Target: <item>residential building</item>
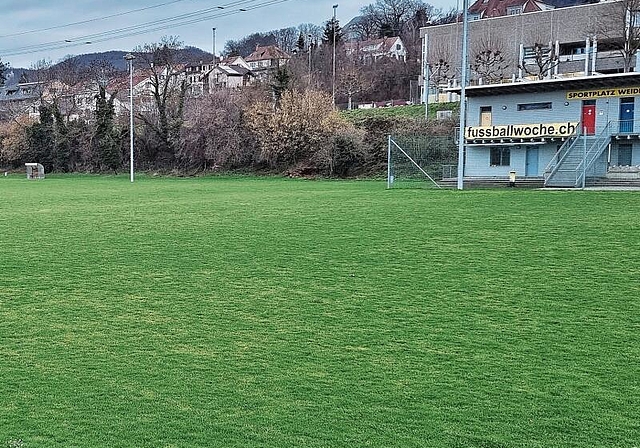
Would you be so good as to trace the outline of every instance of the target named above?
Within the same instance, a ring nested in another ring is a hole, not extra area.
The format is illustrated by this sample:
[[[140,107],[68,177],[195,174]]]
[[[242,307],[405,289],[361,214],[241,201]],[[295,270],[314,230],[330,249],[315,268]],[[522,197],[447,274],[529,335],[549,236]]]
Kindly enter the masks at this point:
[[[374,62],[381,58],[390,58],[406,62],[407,52],[405,45],[400,37],[385,37],[385,38],[362,41],[350,41],[345,44],[345,51],[348,56],[356,56],[365,62]]]
[[[286,65],[290,59],[290,56],[275,45],[270,45],[268,46],[257,46],[255,51],[245,59],[248,64],[250,69],[260,78],[264,79],[270,71],[274,70],[281,66]]]
[[[512,170],[518,177],[537,178],[549,187],[578,187],[602,179],[640,179],[640,122],[635,115],[635,104],[640,102],[640,73],[615,74],[473,86],[467,88],[467,120],[464,134],[465,152],[464,175],[466,179],[483,178],[508,178]]]
[[[592,0],[547,0],[543,1],[537,0],[476,0],[469,8],[468,12],[470,21],[503,16],[522,14],[572,6],[594,3]]]
[[[470,21],[509,15],[516,15],[524,13],[536,12],[555,8],[551,5],[541,1],[531,0],[477,0],[469,7],[468,14]]]
[[[189,86],[189,93],[192,95],[200,95],[205,92],[204,81],[205,75],[209,72],[218,64],[217,58],[216,56],[216,61],[206,63],[202,60],[197,63],[186,64],[185,69],[185,73],[187,82]]]
[[[239,88],[251,85],[256,76],[247,66],[234,64],[232,65],[220,64],[207,73],[204,77],[205,91],[211,92],[216,89],[223,88]]]

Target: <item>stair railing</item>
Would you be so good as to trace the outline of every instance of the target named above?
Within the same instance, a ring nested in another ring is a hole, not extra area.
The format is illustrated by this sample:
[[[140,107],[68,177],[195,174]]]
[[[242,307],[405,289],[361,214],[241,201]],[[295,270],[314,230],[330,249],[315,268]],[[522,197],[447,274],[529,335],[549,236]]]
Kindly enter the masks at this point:
[[[611,141],[612,131],[615,122],[609,121],[603,129],[588,145],[586,151],[576,169],[576,180],[575,185],[576,187],[584,183],[587,170],[592,166],[595,161],[602,153]]]
[[[544,171],[544,179],[546,184],[547,180],[551,178],[562,164],[567,155],[571,153],[574,147],[580,140],[581,132],[581,126],[579,122],[574,135],[570,136],[561,146],[551,159]]]

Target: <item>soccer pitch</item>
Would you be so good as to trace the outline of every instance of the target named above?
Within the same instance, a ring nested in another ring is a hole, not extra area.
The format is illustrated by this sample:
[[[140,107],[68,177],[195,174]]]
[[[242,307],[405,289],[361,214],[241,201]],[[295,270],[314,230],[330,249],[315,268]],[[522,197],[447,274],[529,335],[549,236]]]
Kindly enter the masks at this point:
[[[0,446],[53,447],[630,447],[640,445],[640,193],[605,192],[385,190],[383,181],[307,181],[265,178],[138,178],[132,186],[125,177],[62,176],[34,182],[11,176],[0,181]]]

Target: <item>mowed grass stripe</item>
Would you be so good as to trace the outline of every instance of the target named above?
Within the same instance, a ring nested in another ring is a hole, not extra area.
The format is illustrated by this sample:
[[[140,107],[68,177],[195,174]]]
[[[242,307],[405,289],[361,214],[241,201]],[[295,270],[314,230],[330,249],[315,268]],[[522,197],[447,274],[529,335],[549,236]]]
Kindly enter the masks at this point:
[[[141,177],[132,186],[125,177],[59,176],[38,183],[10,177],[1,179],[0,247],[0,441],[24,439],[26,446],[523,446],[634,446],[638,440],[637,406],[640,401],[639,286],[638,194],[625,192],[451,191],[384,190],[384,183],[241,178],[164,179]]]

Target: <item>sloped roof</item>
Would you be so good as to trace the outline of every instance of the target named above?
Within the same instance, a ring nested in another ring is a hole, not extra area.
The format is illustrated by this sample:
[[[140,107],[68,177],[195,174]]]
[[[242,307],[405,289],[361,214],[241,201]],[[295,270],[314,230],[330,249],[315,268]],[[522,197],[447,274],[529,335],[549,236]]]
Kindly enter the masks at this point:
[[[508,15],[507,12],[509,8],[518,7],[522,8],[522,13],[540,11],[544,9],[553,9],[552,5],[545,2],[528,0],[478,0],[470,6],[468,10],[470,14],[480,14],[481,18],[499,17]]]
[[[290,56],[278,47],[274,45],[264,46],[265,47],[258,46],[254,52],[244,60],[248,62],[252,62],[265,60],[280,59],[290,59]]]
[[[364,52],[380,51],[387,53],[391,51],[399,39],[401,43],[403,41],[398,37],[387,37],[379,39],[374,39],[362,41],[356,41],[348,42],[345,44],[347,51],[353,52],[358,50]]]

